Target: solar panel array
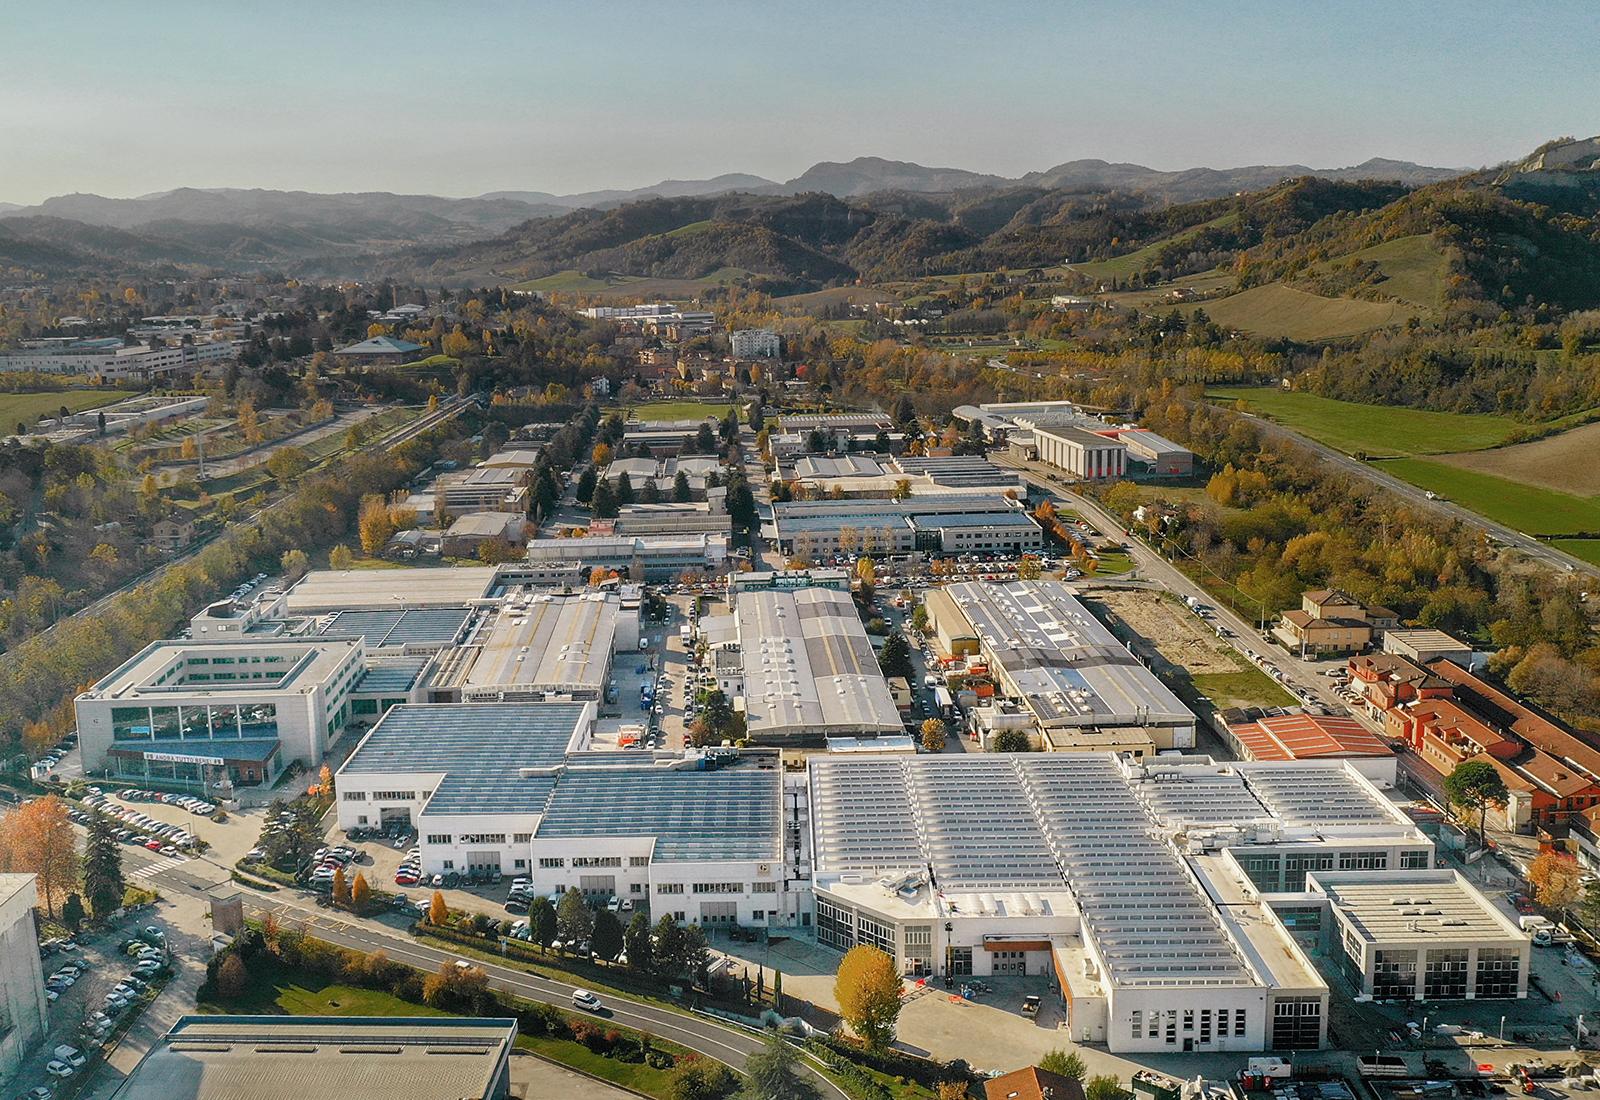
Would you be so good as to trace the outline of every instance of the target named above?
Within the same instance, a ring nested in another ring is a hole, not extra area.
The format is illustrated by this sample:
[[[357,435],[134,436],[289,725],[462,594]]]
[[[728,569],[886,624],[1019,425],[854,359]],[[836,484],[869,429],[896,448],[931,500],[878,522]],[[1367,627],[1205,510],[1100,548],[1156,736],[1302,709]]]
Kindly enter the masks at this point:
[[[864,758],[842,765],[840,761],[813,757],[811,764],[811,807],[817,869],[829,872],[920,868],[926,863],[913,813],[907,774],[900,760],[882,757]]]
[[[915,768],[911,774],[916,820],[936,883],[944,890],[977,889],[1060,888],[1062,876],[1035,815],[1020,786],[1012,759],[988,754],[961,762],[961,766]]]
[[[428,813],[538,813],[554,785],[553,777],[522,777],[520,768],[546,768],[562,762],[567,746],[587,709],[583,704],[533,703],[498,704],[407,704],[391,708],[362,742],[340,770],[341,774],[371,772],[416,773],[441,772],[444,776],[427,805]]]
[[[451,644],[457,640],[471,612],[467,607],[401,610],[337,611],[318,633],[329,636],[361,636],[368,650],[397,646],[421,644]]]
[[[781,775],[776,771],[751,768],[716,771],[569,767],[559,778],[535,833],[536,839],[555,837],[654,837],[653,861],[779,860],[779,832],[781,808]]]
[[[1271,819],[1271,814],[1231,768],[1221,773],[1196,774],[1193,769],[1162,771],[1158,760],[1151,765],[1149,778],[1132,785],[1136,795],[1159,824],[1172,829],[1194,825],[1238,825]]]
[[[1082,909],[1083,919],[1114,981],[1126,985],[1250,985],[1256,981],[1184,864],[1157,835],[1111,757],[1097,754],[1051,754],[1017,759],[1019,770],[1067,881]]]
[[[1237,767],[1255,794],[1272,813],[1290,825],[1305,826],[1342,826],[1392,823],[1394,819],[1391,808],[1354,781],[1341,766],[1277,768],[1255,768],[1242,764]]]
[[[427,664],[427,658],[399,658],[382,662],[368,667],[359,679],[352,690],[357,693],[407,693],[413,687]]]

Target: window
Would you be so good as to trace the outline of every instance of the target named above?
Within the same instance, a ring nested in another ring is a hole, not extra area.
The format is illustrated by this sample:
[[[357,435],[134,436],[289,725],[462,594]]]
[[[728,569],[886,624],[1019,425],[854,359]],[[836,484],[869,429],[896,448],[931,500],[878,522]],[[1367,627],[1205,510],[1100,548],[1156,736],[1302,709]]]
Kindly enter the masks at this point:
[[[359,825],[364,825],[368,824],[368,815],[360,815],[357,820]]]
[[[565,867],[566,862],[563,857],[541,857],[539,860],[539,867],[548,869]]]
[[[841,950],[847,950],[855,945],[854,913],[848,909],[818,898],[816,902],[818,941]],[[966,972],[970,972],[970,955]]]
[[[610,857],[573,857],[571,865],[576,868],[583,867],[621,867],[621,857],[612,856]]]
[[[723,883],[695,883],[692,887],[692,894],[744,894],[744,884],[736,882],[725,882]]]
[[[1400,868],[1405,869],[1427,869],[1430,865],[1430,852],[1425,851],[1408,851],[1400,853]]]
[[[445,870],[449,870],[453,869],[453,860],[444,860],[442,865]]]
[[[426,839],[429,844],[448,844],[452,843],[454,839],[451,834],[429,834]]]
[[[640,894],[643,892],[641,883],[630,883],[630,893],[635,895]]]
[[[1133,1010],[1131,1016],[1131,1037],[1137,1039],[1141,1037],[1143,1029],[1143,1014],[1141,1010]]]
[[[462,834],[461,839],[462,843],[473,844],[504,844],[506,840],[506,834]]]
[[[760,881],[751,884],[751,892],[756,894],[769,893],[775,893],[777,890],[777,883],[770,881]]]
[[[642,856],[634,855],[629,857],[629,866],[634,867],[645,867],[650,865],[650,858],[648,855]]]
[[[346,791],[341,794],[344,801],[358,802],[365,801],[367,797],[366,792],[362,791]]]
[[[684,884],[680,883],[660,883],[656,885],[656,893],[666,895],[680,895],[684,893]]]
[[[526,868],[526,860],[521,858],[516,858],[513,862],[514,868],[520,870]]]
[[[1246,1032],[1246,1009],[1235,1009],[1235,1021],[1234,1032],[1235,1036],[1243,1036]]]
[[[513,838],[515,843],[530,843],[532,835],[531,833],[516,833]]]
[[[1339,870],[1365,870],[1388,869],[1388,853],[1383,851],[1356,851],[1354,852],[1340,852],[1339,857]]]
[[[374,801],[416,801],[416,792],[405,791],[374,791],[371,796]]]

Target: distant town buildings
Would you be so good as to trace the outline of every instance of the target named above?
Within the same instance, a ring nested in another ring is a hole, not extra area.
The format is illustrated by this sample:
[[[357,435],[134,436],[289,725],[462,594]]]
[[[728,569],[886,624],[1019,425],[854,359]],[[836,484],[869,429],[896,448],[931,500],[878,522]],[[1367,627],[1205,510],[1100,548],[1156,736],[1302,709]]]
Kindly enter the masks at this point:
[[[750,329],[731,332],[729,339],[731,353],[735,359],[778,358],[781,354],[781,340],[777,333],[766,329]]]

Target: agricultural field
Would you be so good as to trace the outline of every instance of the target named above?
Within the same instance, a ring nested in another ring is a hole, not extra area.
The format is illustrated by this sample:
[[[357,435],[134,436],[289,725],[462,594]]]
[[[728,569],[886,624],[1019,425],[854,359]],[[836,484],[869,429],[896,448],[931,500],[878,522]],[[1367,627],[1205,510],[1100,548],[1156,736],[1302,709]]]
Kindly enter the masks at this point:
[[[1197,236],[1204,230],[1217,227],[1235,218],[1236,214],[1228,214],[1150,243],[1136,250],[1104,260],[1071,265],[1071,271],[1096,279],[1108,279],[1128,277],[1144,270],[1152,265],[1161,251],[1174,244],[1180,244]]]
[[[1214,270],[1181,277],[1171,282],[1136,290],[1119,291],[1106,294],[1104,298],[1110,305],[1120,308],[1145,309],[1164,305],[1175,308],[1191,308],[1192,303],[1176,303],[1169,296],[1173,290],[1185,290],[1203,298],[1232,290],[1237,280],[1231,272],[1219,268]],[[1203,303],[1197,303],[1203,308],[1210,308]]]
[[[660,298],[668,300],[692,299],[707,289],[741,281],[752,273],[742,268],[724,267],[697,279],[684,279],[613,274],[603,278],[594,278],[573,269],[514,284],[510,289],[535,292],[580,294],[595,298]]]
[[[1486,450],[1437,455],[1440,461],[1460,468],[1558,492],[1583,496],[1600,496],[1600,463],[1594,460],[1600,452],[1600,422],[1584,425],[1538,440]]]
[[[137,395],[136,391],[107,389],[55,391],[36,393],[0,393],[0,425],[4,425],[8,432],[18,421],[32,426],[41,416],[55,416],[63,405],[72,413],[104,406]]]
[[[1441,454],[1495,447],[1526,425],[1506,417],[1481,414],[1460,414],[1398,406],[1377,406],[1336,400],[1309,393],[1266,387],[1219,387],[1207,391],[1207,398],[1220,402],[1244,401],[1247,411],[1260,415],[1346,453],[1382,457]]]
[[[1269,284],[1251,288],[1234,295],[1184,307],[1189,310],[1202,308],[1216,324],[1261,336],[1306,341],[1334,340],[1402,324],[1421,313],[1420,309],[1410,304],[1325,297],[1279,284]]]
[[[1384,277],[1372,288],[1376,293],[1409,303],[1429,312],[1437,311],[1442,304],[1446,265],[1445,258],[1429,234],[1417,234],[1384,242],[1352,253],[1312,269],[1313,274],[1326,274],[1335,262],[1341,264],[1351,260],[1376,264]]]
[[[725,402],[669,401],[630,406],[625,409],[625,416],[648,422],[703,419],[708,416],[724,418],[734,406]]]
[[[1427,490],[1431,490],[1450,501],[1528,535],[1567,535],[1583,532],[1600,532],[1600,497],[1576,495],[1530,485],[1438,461],[1420,458],[1398,458],[1374,464],[1377,468]]]

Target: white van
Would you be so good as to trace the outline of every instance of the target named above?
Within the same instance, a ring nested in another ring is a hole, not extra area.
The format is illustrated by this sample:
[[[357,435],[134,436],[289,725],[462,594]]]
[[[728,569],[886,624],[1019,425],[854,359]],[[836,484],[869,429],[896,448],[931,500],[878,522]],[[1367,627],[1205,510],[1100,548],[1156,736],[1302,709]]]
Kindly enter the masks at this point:
[[[576,989],[572,993],[571,1000],[574,1007],[584,1011],[593,1012],[600,1012],[603,1006],[598,996],[588,990]]]

